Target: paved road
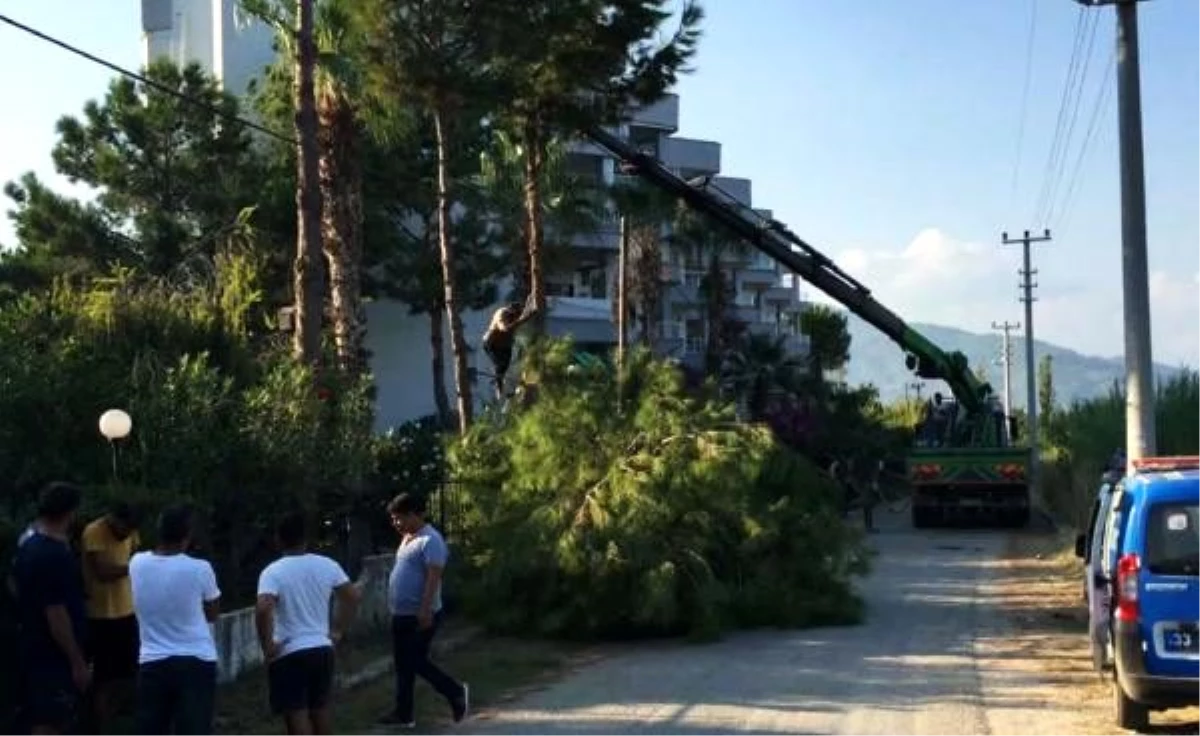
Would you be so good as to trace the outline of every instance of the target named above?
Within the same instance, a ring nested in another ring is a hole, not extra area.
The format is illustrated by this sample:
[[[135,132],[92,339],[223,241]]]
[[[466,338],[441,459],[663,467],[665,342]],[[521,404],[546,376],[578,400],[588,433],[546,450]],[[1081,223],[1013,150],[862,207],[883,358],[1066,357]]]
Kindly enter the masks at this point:
[[[987,602],[1001,573],[996,562],[1006,539],[1003,532],[913,531],[904,517],[885,517],[883,532],[872,539],[879,551],[874,573],[864,586],[869,618],[863,626],[788,632],[758,632],[735,635],[711,646],[659,645],[629,651],[601,661],[493,713],[481,713],[468,730],[474,733],[715,733],[811,734],[1072,733],[1070,707],[1056,708],[1040,695],[1036,674],[1012,665],[989,644],[1010,636],[1006,617]]]

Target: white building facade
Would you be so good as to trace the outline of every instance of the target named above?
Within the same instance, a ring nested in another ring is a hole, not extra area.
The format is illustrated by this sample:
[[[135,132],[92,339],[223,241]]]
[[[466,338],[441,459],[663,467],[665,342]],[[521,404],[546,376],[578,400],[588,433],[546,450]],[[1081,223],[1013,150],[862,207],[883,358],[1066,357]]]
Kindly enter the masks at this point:
[[[228,91],[242,97],[274,58],[272,29],[241,11],[238,0],[142,0],[143,61],[168,58],[180,63],[196,62],[216,76]],[[566,249],[562,267],[546,274],[550,308],[547,325],[551,335],[572,335],[578,342],[593,348],[616,344],[613,302],[617,293],[618,219],[614,214],[596,232],[575,236],[565,243],[548,242],[547,247]],[[428,317],[410,314],[407,304],[381,299],[367,305],[368,328],[367,345],[377,386],[376,423],[380,430],[436,412],[431,379],[432,348]],[[782,272],[777,264],[755,249],[722,249],[722,263],[734,287],[734,317],[751,332],[781,336],[790,353],[806,354],[808,345],[794,318],[805,306],[798,279]],[[721,144],[675,136],[679,126],[679,97],[673,94],[636,112],[615,132],[656,157],[682,178],[710,177],[713,187],[748,207],[752,206],[751,181],[721,175]],[[662,353],[695,367],[702,362],[708,331],[700,284],[707,260],[692,250],[663,245],[663,310],[655,342]],[[614,159],[598,146],[582,142],[572,145],[567,162],[574,174],[611,186],[620,175]],[[491,309],[462,315],[473,364],[485,372],[490,369],[478,345],[490,317]],[[474,386],[479,401],[490,394],[488,379],[481,377]],[[447,354],[445,363],[447,388],[453,393],[453,362]]]

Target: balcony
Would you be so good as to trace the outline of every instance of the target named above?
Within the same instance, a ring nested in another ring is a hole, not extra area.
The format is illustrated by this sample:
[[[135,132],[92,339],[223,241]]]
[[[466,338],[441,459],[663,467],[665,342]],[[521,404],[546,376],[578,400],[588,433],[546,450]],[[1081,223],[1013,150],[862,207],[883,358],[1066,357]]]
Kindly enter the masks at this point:
[[[675,94],[667,94],[661,99],[651,104],[629,111],[628,125],[658,128],[671,133],[678,131],[679,121],[679,97]]]
[[[720,198],[749,207],[752,201],[752,182],[748,179],[736,177],[717,176],[712,179],[710,191]]]
[[[720,171],[721,157],[721,148],[719,143],[692,139],[668,137],[662,139],[658,149],[658,157],[667,168],[678,169],[686,177],[708,174],[714,174]]]
[[[793,287],[777,285],[765,290],[763,295],[766,302],[785,304],[799,302],[798,291]]]

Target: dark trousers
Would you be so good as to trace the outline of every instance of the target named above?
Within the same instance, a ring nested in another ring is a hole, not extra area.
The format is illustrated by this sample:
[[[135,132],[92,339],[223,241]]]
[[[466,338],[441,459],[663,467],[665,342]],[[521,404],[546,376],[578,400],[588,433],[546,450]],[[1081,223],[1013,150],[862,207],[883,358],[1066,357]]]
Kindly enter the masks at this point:
[[[396,690],[395,695],[395,715],[402,723],[415,721],[414,704],[414,692],[415,678],[419,676],[426,680],[437,692],[450,701],[463,696],[463,686],[431,662],[429,658],[431,643],[441,622],[441,614],[438,613],[429,629],[419,629],[416,616],[394,616],[392,620],[393,652]]]
[[[162,660],[142,664],[138,672],[136,717],[138,734],[212,734],[217,670],[216,664],[193,657],[169,657]]]

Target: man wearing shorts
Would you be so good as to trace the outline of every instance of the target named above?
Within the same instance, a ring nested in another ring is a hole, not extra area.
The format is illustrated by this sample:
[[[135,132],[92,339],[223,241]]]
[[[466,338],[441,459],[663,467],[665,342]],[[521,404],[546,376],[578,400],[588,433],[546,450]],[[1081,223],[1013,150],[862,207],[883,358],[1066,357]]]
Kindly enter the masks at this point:
[[[497,400],[503,400],[504,396],[503,390],[505,377],[511,365],[517,328],[535,315],[537,310],[530,307],[532,296],[523,309],[519,303],[512,303],[495,311],[489,326],[482,339],[483,348],[493,365],[494,382]]]
[[[129,574],[129,561],[140,542],[136,528],[138,519],[133,509],[126,502],[116,502],[107,514],[86,526],[82,534],[83,576],[87,599],[90,651],[93,668],[92,714],[99,732],[104,733],[113,715],[113,698],[116,688],[136,677],[139,645],[137,622],[135,618]]]
[[[13,565],[13,582],[16,591],[20,632],[17,654],[22,668],[22,716],[34,734],[72,733],[77,723],[79,702],[90,685],[91,673],[84,655],[86,644],[86,617],[83,587],[78,564],[68,542],[68,533],[81,499],[81,490],[76,486],[64,483],[52,483],[43,490],[39,499],[38,516],[31,535],[19,546]]]
[[[136,711],[138,734],[212,734],[217,672],[217,652],[211,625],[218,617],[221,595],[211,563],[186,554],[191,545],[193,514],[187,505],[176,505],[163,510],[158,522],[158,545],[153,551],[136,553],[130,560],[129,572],[140,640]]]
[[[334,646],[341,639],[357,608],[360,593],[339,564],[328,557],[307,552],[304,514],[294,513],[284,517],[276,529],[282,557],[265,568],[259,578],[255,621],[261,648],[268,666],[269,698],[273,712],[282,716],[289,734],[331,734],[329,703],[334,673]],[[330,624],[330,601],[335,595],[338,605],[332,630]]]

